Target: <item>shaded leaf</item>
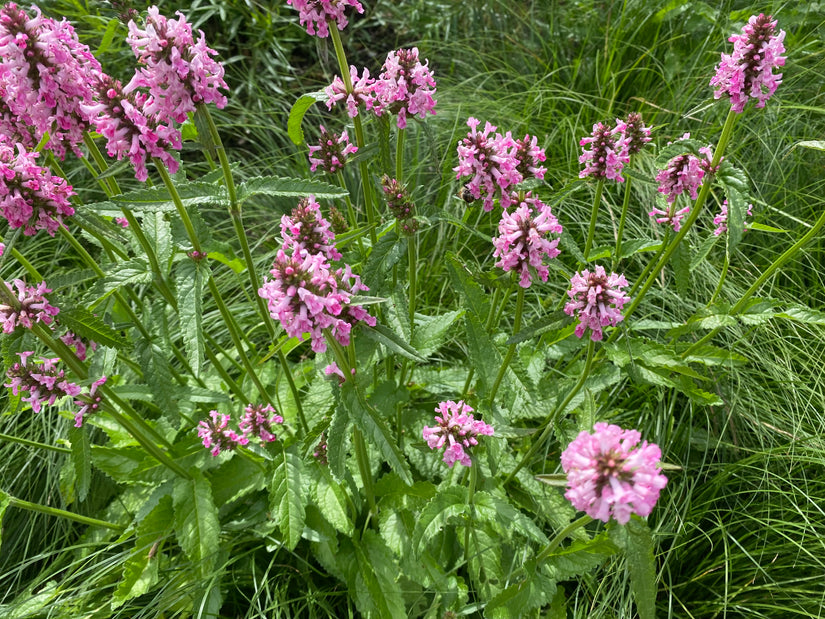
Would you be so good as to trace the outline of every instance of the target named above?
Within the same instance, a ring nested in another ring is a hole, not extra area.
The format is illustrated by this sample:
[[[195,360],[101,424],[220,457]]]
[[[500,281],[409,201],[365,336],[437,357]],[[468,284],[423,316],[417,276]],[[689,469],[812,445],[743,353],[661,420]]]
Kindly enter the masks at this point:
[[[299,146],[304,143],[304,134],[301,126],[303,118],[306,113],[313,104],[319,101],[326,101],[328,97],[323,91],[316,91],[316,92],[304,94],[297,99],[290,110],[288,120],[288,134],[291,140],[294,144]]]
[[[313,483],[310,488],[310,496],[324,517],[339,531],[348,536],[353,536],[353,523],[349,520],[346,492],[342,486],[333,479],[329,470],[321,465],[309,467]]]
[[[385,346],[390,350],[414,361],[425,362],[428,360],[423,356],[412,346],[402,339],[403,338],[387,327],[381,324],[376,324],[374,327],[364,324],[361,327],[362,333],[369,339]]]
[[[165,187],[160,186],[144,188],[115,196],[106,201],[85,205],[84,208],[101,214],[116,216],[121,216],[124,207],[138,213],[155,212],[174,212],[176,208]],[[186,206],[210,205],[228,207],[229,203],[224,190],[210,183],[197,182],[175,184],[182,202]]]
[[[451,336],[451,328],[454,322],[463,314],[465,310],[456,310],[435,316],[417,316],[415,329],[412,340],[412,345],[422,357],[427,357],[440,348]]]
[[[625,526],[617,525],[610,527],[610,537],[624,552],[627,559],[627,564],[637,609],[640,619],[654,619],[656,612],[656,574],[653,550],[653,542],[651,533],[646,523],[639,518],[634,517]]]
[[[85,500],[89,490],[91,482],[91,449],[88,432],[88,427],[84,426],[79,428],[73,426],[69,429],[68,436],[71,446],[71,459],[73,464],[75,475],[75,486],[78,499],[81,502]]]
[[[427,505],[420,513],[413,532],[412,545],[413,551],[417,554],[422,553],[429,542],[447,526],[449,522],[467,513],[468,509],[468,489],[464,486],[453,486],[440,491]]]
[[[219,547],[220,528],[217,510],[214,504],[210,485],[201,472],[195,469],[190,470],[191,479],[179,478],[175,480],[173,495],[174,511],[174,528],[178,542],[186,555],[196,567],[202,577],[207,577],[211,572],[216,560]]]
[[[277,462],[270,488],[270,509],[273,515],[277,519],[286,547],[293,550],[300,540],[304,527],[306,513],[303,480],[303,461],[292,450],[284,449],[276,457]]]
[[[322,181],[272,176],[261,176],[252,178],[238,186],[237,193],[238,202],[242,203],[252,197],[262,195],[272,197],[283,197],[302,198],[312,194],[317,199],[331,199],[345,196],[348,192],[340,187]]]
[[[197,262],[193,260],[187,260],[178,264],[176,272],[176,289],[178,305],[178,316],[181,335],[183,339],[188,361],[193,373],[196,378],[200,376],[205,346],[202,325],[203,274]]]
[[[59,316],[59,322],[72,332],[86,340],[93,341],[100,345],[120,349],[127,347],[128,343],[121,333],[105,323],[102,319],[86,309],[79,307],[62,307]]]

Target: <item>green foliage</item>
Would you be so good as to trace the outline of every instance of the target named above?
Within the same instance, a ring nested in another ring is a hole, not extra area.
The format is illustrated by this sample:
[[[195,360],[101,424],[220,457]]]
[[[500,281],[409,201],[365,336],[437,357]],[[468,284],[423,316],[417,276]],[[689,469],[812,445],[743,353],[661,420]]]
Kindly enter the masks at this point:
[[[179,478],[175,480],[173,497],[174,511],[174,530],[178,543],[199,574],[204,577],[211,573],[216,563],[219,546],[220,527],[217,510],[214,503],[209,483],[198,470],[190,471],[191,479]]]
[[[276,463],[269,489],[270,499],[270,508],[277,522],[283,536],[286,547],[291,550],[295,548],[301,538],[305,520],[305,488],[303,478],[305,474],[304,470],[303,461],[293,450],[282,449],[276,458]]]

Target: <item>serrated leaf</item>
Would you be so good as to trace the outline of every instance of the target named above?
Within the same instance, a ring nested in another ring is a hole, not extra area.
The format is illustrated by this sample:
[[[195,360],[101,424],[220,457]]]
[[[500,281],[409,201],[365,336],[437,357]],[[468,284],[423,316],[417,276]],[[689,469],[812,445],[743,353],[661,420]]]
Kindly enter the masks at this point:
[[[178,305],[178,315],[181,335],[183,339],[188,361],[196,378],[200,376],[205,347],[202,324],[203,274],[197,262],[190,260],[178,264],[176,272],[176,289]]]
[[[416,328],[413,334],[412,345],[423,357],[429,356],[441,347],[449,337],[451,328],[454,322],[464,314],[464,310],[457,310],[434,316],[416,316]]]
[[[343,534],[351,537],[353,533],[353,524],[350,520],[347,510],[348,506],[346,492],[339,483],[335,481],[327,468],[320,465],[310,467],[311,475],[314,483],[310,487],[311,498],[320,511],[330,524]]]
[[[708,145],[692,139],[678,140],[660,149],[654,161],[657,168],[664,168],[672,158],[683,154],[691,153],[697,156],[704,157],[698,150]]]
[[[157,212],[144,214],[142,228],[146,236],[153,248],[161,271],[164,276],[168,275],[169,267],[173,252],[173,248],[171,226],[169,221],[164,213]]]
[[[201,146],[213,159],[217,158],[216,145],[213,139],[208,116],[209,112],[205,106],[197,105],[195,111],[191,118],[196,129],[196,136]]]
[[[71,446],[71,457],[75,474],[75,486],[78,500],[82,502],[86,499],[91,483],[91,449],[88,431],[88,427],[84,426],[79,428],[73,426],[69,429],[68,436]]]
[[[471,272],[455,255],[448,253],[446,257],[446,263],[449,275],[455,289],[460,292],[464,300],[464,307],[469,311],[476,315],[480,320],[485,320],[489,311],[489,294],[474,280]]]
[[[413,532],[412,543],[413,552],[420,554],[424,551],[427,544],[448,525],[450,521],[465,515],[468,511],[468,489],[464,486],[453,486],[440,491],[426,506],[420,513]]]
[[[60,323],[78,336],[103,346],[111,347],[120,350],[127,347],[128,343],[121,333],[107,324],[99,317],[80,307],[62,307],[58,318]]]
[[[520,343],[528,340],[547,332],[557,330],[569,324],[573,319],[561,310],[559,310],[548,315],[529,325],[508,339],[506,343],[508,345]]]
[[[652,239],[628,239],[622,242],[621,253],[621,258],[626,258],[635,254],[657,250],[661,248],[661,241]]]
[[[330,472],[337,481],[341,481],[345,478],[346,472],[347,439],[349,435],[348,431],[351,420],[347,409],[340,400],[339,400],[331,419],[329,428],[327,432],[327,456]]]
[[[304,527],[306,515],[305,506],[303,461],[292,451],[284,448],[276,457],[277,464],[275,469],[270,487],[270,510],[277,521],[283,537],[285,546],[290,550],[294,549],[300,540]]]
[[[484,491],[478,491],[473,496],[471,507],[471,514],[480,519],[497,523],[501,530],[506,534],[517,532],[527,538],[540,544],[547,544],[548,540],[544,533],[536,526],[534,522],[506,500]]]
[[[718,236],[711,234],[700,245],[692,257],[689,266],[689,271],[692,272],[704,261],[716,243],[719,238]]]
[[[806,324],[825,325],[825,313],[818,311],[812,309],[804,306],[799,305],[797,306],[791,306],[781,312],[774,314],[774,317],[787,319]]]
[[[640,519],[634,517],[624,526],[618,525],[610,528],[611,539],[623,549],[627,560],[627,565],[638,613],[640,619],[655,619],[656,611],[656,573],[653,549],[653,542],[651,533],[646,523]]]
[[[604,564],[605,560],[617,552],[618,548],[605,531],[592,538],[574,540],[567,546],[558,549],[548,558],[547,567],[551,576],[558,581],[579,577],[599,566]]]
[[[550,578],[540,569],[536,569],[535,561],[529,561],[524,567],[527,574],[525,578],[516,583],[510,585],[491,599],[485,607],[484,617],[491,619],[520,619],[528,615],[533,611],[550,603],[556,593],[556,582]]]
[[[479,318],[468,312],[464,317],[470,360],[472,365],[475,369],[479,380],[479,389],[481,394],[485,393],[492,387],[502,362],[501,357],[490,337],[484,329]]]
[[[124,564],[122,577],[113,595],[111,606],[114,610],[127,601],[146,593],[157,583],[159,557],[157,556],[158,546],[164,539],[170,527],[174,515],[171,498],[167,495],[146,515],[137,527],[135,543],[132,552]]]
[[[801,141],[794,144],[793,148],[800,147],[817,150],[825,151],[825,141],[819,140],[807,140],[805,141]]]
[[[175,204],[171,199],[165,187],[160,186],[140,189],[111,197],[109,200],[85,205],[84,208],[100,214],[116,216],[121,216],[124,207],[138,213],[157,212],[172,212],[176,210]],[[196,206],[208,204],[214,206],[229,207],[229,202],[223,189],[210,183],[197,182],[175,184],[184,206]]]
[[[124,286],[132,286],[151,282],[153,277],[147,261],[138,258],[118,263],[107,267],[105,277],[97,281],[89,293],[94,301],[93,305],[97,305],[116,290]]]
[[[351,420],[371,443],[376,447],[391,467],[408,485],[412,484],[412,477],[407,462],[395,441],[385,419],[366,401],[351,381],[346,381],[341,388],[341,400]]]
[[[4,491],[0,490],[0,547],[2,544],[2,535],[3,529],[2,525],[4,514],[6,510],[10,503],[10,496]]]
[[[238,187],[237,194],[238,202],[242,203],[254,196],[263,195],[271,197],[283,197],[302,198],[312,194],[317,199],[331,199],[345,196],[348,192],[339,186],[330,184],[322,181],[272,176],[261,176],[252,178],[243,183]]]
[[[375,532],[368,529],[363,534],[359,542],[354,540],[358,569],[355,581],[357,599],[364,599],[364,594],[368,596],[371,608],[364,615],[368,616],[375,612],[375,617],[406,617],[407,614],[400,586],[397,581],[400,569],[393,559],[392,552]]]
[[[361,330],[364,336],[371,340],[386,346],[390,350],[407,358],[422,363],[428,361],[415,348],[406,342],[395,332],[383,325],[377,324],[373,327],[363,324]]]
[[[298,98],[290,110],[288,121],[288,134],[291,140],[294,144],[299,146],[304,143],[304,134],[301,126],[303,118],[309,108],[317,102],[322,101],[326,101],[328,97],[324,91],[318,91],[305,94]]]
[[[104,473],[116,482],[123,483],[129,480],[131,473],[144,464],[147,456],[142,447],[132,446],[108,447],[95,445],[90,448],[91,460],[95,467]]]
[[[190,469],[192,479],[176,478],[173,492],[174,514],[174,526],[178,543],[204,579],[209,575],[215,563],[219,549],[220,526],[209,483],[197,469]]]
[[[176,398],[174,396],[174,383],[168,359],[172,356],[170,350],[164,350],[157,342],[162,338],[156,338],[155,342],[142,339],[136,342],[135,351],[145,378],[151,390],[154,402],[161,408],[163,413],[170,421],[177,422],[179,411]]]
[[[635,182],[640,182],[644,184],[654,185],[658,183],[655,178],[638,170],[625,166],[622,170],[622,174],[626,177],[630,178]]]
[[[732,351],[706,344],[692,351],[690,355],[686,356],[684,360],[690,363],[700,363],[708,366],[725,365],[738,365],[748,363],[748,359],[741,355]]]
[[[728,160],[724,160],[717,175],[717,180],[722,186],[727,198],[727,246],[730,255],[742,239],[745,227],[745,220],[749,197],[747,176],[743,172],[731,164]]]
[[[381,295],[391,290],[392,278],[388,276],[392,269],[406,253],[407,243],[405,239],[400,240],[395,232],[391,231],[381,237],[372,248],[362,271],[362,280],[369,285],[373,294]]]
[[[250,458],[242,457],[233,457],[220,465],[217,469],[212,470],[209,481],[212,487],[213,498],[216,506],[220,507],[265,487],[267,483],[267,478],[261,465]]]
[[[690,274],[691,254],[688,242],[681,242],[675,248],[671,257],[670,264],[672,268],[678,293],[683,296],[687,296],[690,289]]]

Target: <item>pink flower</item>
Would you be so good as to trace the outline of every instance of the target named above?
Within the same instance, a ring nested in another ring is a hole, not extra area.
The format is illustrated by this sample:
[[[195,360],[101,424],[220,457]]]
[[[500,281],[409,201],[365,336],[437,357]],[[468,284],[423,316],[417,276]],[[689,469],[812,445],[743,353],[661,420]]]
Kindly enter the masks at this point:
[[[527,134],[523,138],[514,140],[515,148],[513,155],[516,161],[516,171],[521,175],[522,179],[535,178],[543,179],[546,172],[546,168],[540,164],[546,160],[546,154],[544,149],[538,147],[538,137]],[[510,137],[510,132],[508,132],[505,137]]]
[[[452,170],[456,172],[456,180],[466,176],[473,176],[465,185],[465,189],[476,199],[484,198],[483,208],[486,212],[492,210],[495,196],[499,194],[501,206],[505,208],[510,205],[510,197],[506,190],[511,186],[524,180],[517,168],[520,162],[515,158],[516,143],[509,134],[505,136],[500,134],[490,135],[497,128],[487,122],[482,133],[476,130],[481,121],[472,117],[466,121],[471,130],[457,146],[459,165]]]
[[[784,66],[785,62],[783,41],[785,36],[784,30],[775,35],[777,22],[772,20],[771,16],[751,16],[747,25],[743,27],[742,34],[732,36],[727,40],[735,44],[732,55],[723,54],[710,85],[715,87],[714,96],[717,100],[726,94],[730,99],[731,109],[738,114],[742,112],[749,98],[757,99],[756,108],[763,108],[767,100],[773,95],[781,81],[782,74],[773,74],[773,68]]]
[[[114,221],[123,228],[127,228],[129,225],[128,219],[124,217],[116,217]]]
[[[549,239],[550,234],[561,234],[562,227],[552,213],[550,208],[528,192],[521,202],[517,196],[512,200],[519,205],[511,214],[504,210],[498,227],[499,236],[493,238],[494,256],[500,259],[495,265],[506,271],[518,271],[521,275],[519,284],[524,288],[528,288],[532,282],[531,266],[535,270],[542,281],[547,281],[549,270],[544,264],[544,258],[553,259],[560,253],[557,247],[559,239]]]
[[[613,130],[614,135],[618,135],[621,146],[628,158],[641,150],[647,143],[651,141],[651,128],[644,125],[642,119],[641,114],[633,112],[628,114],[625,120],[616,119],[616,126]]]
[[[562,467],[567,475],[568,489],[565,494],[575,508],[594,518],[607,522],[612,518],[621,524],[626,524],[634,513],[643,517],[648,516],[657,502],[661,489],[667,484],[667,479],[661,472],[661,451],[657,445],[644,442],[638,446],[641,435],[637,430],[624,430],[618,426],[601,422],[595,424],[593,434],[583,431],[568,446],[561,455]]]
[[[94,115],[94,122],[97,132],[107,139],[107,153],[118,160],[126,156],[134,164],[136,180],[145,181],[148,177],[147,162],[153,158],[158,157],[172,174],[178,171],[179,164],[168,149],[180,150],[182,146],[181,134],[167,118],[167,124],[161,123],[145,110],[149,96],[136,90],[127,95],[119,81],[115,80],[108,76],[103,76],[98,83],[99,100],[96,104],[83,107],[87,112]]]
[[[263,442],[272,442],[277,440],[277,436],[272,432],[272,426],[276,424],[283,424],[283,418],[279,415],[275,414],[274,408],[270,405],[254,405],[250,404],[245,409],[244,415],[239,423],[239,427],[242,432],[244,437],[254,436],[259,438]]]
[[[321,125],[321,137],[317,145],[309,145],[309,160],[311,164],[310,170],[314,172],[319,166],[323,171],[333,174],[341,170],[346,163],[346,156],[357,152],[358,148],[349,142],[349,138],[346,130],[339,135],[328,131]]]
[[[313,457],[316,458],[321,465],[326,466],[328,465],[327,448],[327,442],[325,433],[322,432],[318,443],[315,452],[313,453]]]
[[[596,266],[592,274],[587,269],[574,275],[571,280],[571,288],[567,293],[571,300],[564,306],[564,312],[571,316],[575,315],[580,321],[575,330],[576,337],[582,338],[587,328],[591,329],[591,341],[600,341],[603,337],[602,327],[616,325],[623,320],[621,309],[631,299],[620,290],[629,284],[623,275],[612,273],[608,276],[603,266]]]
[[[359,14],[364,12],[362,5],[356,0],[287,0],[287,4],[293,6],[299,13],[300,25],[305,26],[309,35],[316,35],[320,38],[326,38],[329,34],[329,24],[335,22],[339,30],[343,30],[348,23],[345,13],[346,6],[353,7]]]
[[[400,130],[406,128],[408,114],[424,119],[427,113],[435,114],[434,108],[436,103],[434,99],[436,83],[426,63],[422,65],[419,59],[417,47],[389,52],[382,68],[381,73],[373,86],[374,99],[373,106],[376,115],[380,116],[386,111],[397,115],[397,125]]]
[[[30,403],[33,411],[38,414],[45,405],[53,405],[58,398],[65,396],[77,396],[81,390],[79,386],[64,379],[64,370],[58,370],[55,365],[60,360],[56,358],[50,359],[42,358],[40,363],[29,363],[27,358],[35,353],[29,351],[18,354],[22,360],[14,364],[8,369],[6,375],[10,382],[5,384],[15,396],[25,392],[29,393],[28,397],[23,398],[23,401]]]
[[[670,205],[676,200],[677,196],[687,191],[692,199],[696,200],[698,196],[698,190],[706,173],[715,173],[718,169],[718,164],[715,169],[711,167],[712,161],[712,152],[710,146],[699,149],[699,152],[704,155],[706,159],[701,159],[693,154],[687,153],[673,158],[664,170],[659,171],[655,178],[659,183],[657,191],[665,195],[667,201]],[[685,133],[685,139],[690,135]]]
[[[615,130],[602,123],[595,123],[593,127],[592,136],[581,138],[582,154],[579,158],[580,163],[585,164],[585,168],[579,173],[579,178],[592,177],[598,180],[606,179],[624,182],[621,172],[625,163],[629,161],[629,156],[622,140],[615,138]],[[586,150],[585,145],[591,145],[591,150]]]
[[[127,95],[138,88],[148,88],[150,96],[144,107],[144,113],[160,121],[169,117],[180,123],[185,121],[189,112],[193,112],[199,103],[215,103],[218,108],[224,108],[228,98],[220,91],[228,88],[223,78],[224,67],[212,58],[218,54],[206,45],[204,33],[199,30],[199,39],[195,43],[191,26],[181,12],[177,12],[179,19],[168,19],[159,13],[158,6],[149,7],[144,29],[140,29],[134,21],[128,22],[129,32],[127,40],[141,66],[124,90]]]
[[[468,450],[478,444],[477,436],[483,435],[492,436],[494,432],[493,427],[480,420],[475,420],[472,414],[473,409],[462,401],[456,403],[452,401],[439,402],[439,406],[434,410],[441,415],[434,418],[438,425],[431,427],[424,426],[422,433],[424,439],[431,449],[440,449],[445,446],[443,461],[451,468],[457,462],[465,466],[470,467],[472,463]]]
[[[713,223],[717,226],[713,233],[715,236],[719,236],[727,231],[728,203],[725,199],[722,205],[720,213],[713,219]],[[749,204],[747,208],[747,216],[751,216],[753,205]],[[748,229],[748,225],[746,221],[744,228],[746,230]]]
[[[396,218],[396,226],[404,235],[411,236],[418,230],[419,224],[418,220],[414,216],[414,212],[415,206],[405,186],[400,183],[397,179],[391,178],[385,174],[382,178],[382,187],[387,205],[390,211]]]
[[[323,217],[319,204],[315,201],[314,196],[310,196],[301,200],[296,208],[288,215],[283,215],[281,219],[281,234],[284,242],[283,249],[288,250],[297,248],[313,254],[321,254],[328,260],[341,260],[341,255],[335,246],[335,236],[331,229],[331,223]]]
[[[248,439],[244,436],[240,436],[234,431],[227,428],[230,419],[230,415],[221,415],[216,410],[212,410],[209,414],[212,420],[201,420],[198,424],[198,437],[202,439],[203,446],[209,450],[213,456],[217,456],[222,452],[231,451],[240,445],[244,445],[248,444]]]
[[[290,256],[282,248],[278,253],[270,273],[273,278],[264,281],[258,295],[267,300],[270,315],[279,321],[289,336],[304,340],[304,334],[309,333],[313,351],[324,352],[327,345],[324,335],[325,330],[345,347],[349,344],[351,327],[355,322],[363,321],[373,327],[377,321],[361,306],[350,304],[351,297],[367,289],[347,265],[333,273],[326,255],[310,253],[295,245]]]
[[[41,167],[36,164],[37,153],[27,152],[23,145],[18,142],[16,150],[6,143],[0,142],[0,210],[12,229],[22,228],[25,235],[31,236],[42,230],[53,236],[63,223],[63,218],[74,214],[74,210],[69,201],[69,197],[76,194],[63,178],[53,176],[48,168]]]
[[[340,76],[335,76],[332,83],[324,89],[328,98],[326,104],[329,110],[340,101],[345,100],[348,116],[352,118],[358,116],[359,106],[363,105],[367,110],[372,109],[374,104],[373,85],[375,80],[370,77],[368,69],[364,68],[360,79],[358,75],[357,70],[354,66],[350,66],[350,77],[353,89],[349,91]]]
[[[59,313],[59,308],[50,305],[44,295],[52,291],[47,288],[45,282],[41,282],[35,287],[28,286],[21,280],[15,279],[13,283],[17,290],[16,296],[17,304],[13,306],[0,303],[0,320],[3,324],[3,332],[7,334],[11,333],[19,326],[31,329],[34,323],[41,322],[49,326],[53,321],[53,317]],[[3,283],[13,295],[15,290],[10,283]]]
[[[0,244],[0,257],[2,257],[5,251],[5,244],[1,243]]]
[[[4,61],[0,65],[0,88],[4,102],[4,128],[11,129],[10,136],[19,136],[21,142],[30,148],[48,132],[50,139],[46,147],[62,159],[65,155],[67,145],[79,156],[83,156],[79,146],[91,120],[82,105],[93,103],[93,86],[101,70],[100,65],[86,46],[80,43],[72,26],[64,20],[60,22],[43,17],[38,7],[32,5],[33,18],[11,1],[0,9],[0,55]]]
[[[83,341],[84,340],[72,332],[68,332],[59,338],[61,341],[68,346],[74,348],[76,356],[82,361],[86,361],[87,350],[87,344]],[[88,346],[93,352],[97,347],[97,343],[90,341]]]
[[[672,203],[667,209],[662,209],[655,207],[649,212],[649,216],[654,217],[656,222],[662,224],[668,224],[672,226],[674,231],[678,232],[681,228],[681,221],[690,212],[690,206],[685,207],[677,211]]]
[[[75,422],[75,427],[81,427],[85,416],[92,414],[98,411],[102,401],[102,397],[96,393],[98,388],[106,382],[107,376],[103,376],[92,384],[88,392],[78,396],[79,399],[74,402],[76,406],[82,407],[76,413],[74,418]]]

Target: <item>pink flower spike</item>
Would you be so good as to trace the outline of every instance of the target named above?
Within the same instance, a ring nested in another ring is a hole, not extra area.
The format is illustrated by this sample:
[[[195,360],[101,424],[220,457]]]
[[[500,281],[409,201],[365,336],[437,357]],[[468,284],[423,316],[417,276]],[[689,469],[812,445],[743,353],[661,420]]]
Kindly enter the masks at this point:
[[[316,35],[320,38],[325,38],[329,36],[329,25],[334,21],[339,31],[343,29],[349,24],[345,14],[346,7],[353,7],[359,14],[364,12],[362,5],[356,0],[287,0],[287,4],[299,11],[300,24],[305,27],[309,35]]]
[[[687,191],[693,201],[698,198],[698,191],[705,175],[709,173],[713,174],[717,172],[723,158],[716,167],[712,167],[712,153],[711,146],[698,149],[703,156],[704,160],[690,153],[677,156],[670,160],[666,168],[659,171],[655,178],[659,183],[658,192],[664,194],[668,203],[672,204],[679,195]],[[685,134],[682,139],[688,139],[690,134]]]
[[[620,290],[629,285],[624,276],[612,273],[608,276],[603,266],[596,266],[593,273],[586,269],[580,273],[575,273],[571,280],[571,288],[567,293],[571,300],[565,305],[564,310],[566,314],[577,317],[580,321],[575,330],[576,337],[582,338],[587,328],[591,330],[591,341],[600,341],[603,337],[602,327],[615,326],[624,319],[620,309],[631,299]]]
[[[321,137],[317,145],[309,145],[309,160],[311,164],[310,170],[314,172],[319,168],[328,173],[334,174],[342,169],[346,163],[346,156],[357,152],[358,148],[350,142],[346,130],[339,135],[328,131],[321,125]]]
[[[8,289],[17,299],[19,306],[15,307],[0,303],[0,320],[3,326],[3,333],[10,334],[18,327],[31,328],[34,324],[40,322],[49,326],[53,321],[53,317],[59,313],[59,308],[50,305],[44,295],[50,293],[51,289],[47,288],[45,282],[42,282],[35,287],[27,286],[22,280],[16,279],[12,283],[17,290],[16,295],[12,284],[3,282]]]
[[[53,405],[57,399],[66,396],[77,396],[82,389],[77,385],[69,382],[64,378],[64,371],[57,369],[56,364],[60,359],[41,358],[41,363],[29,362],[28,358],[34,353],[29,351],[18,354],[22,360],[14,364],[7,370],[6,375],[10,382],[5,384],[15,396],[28,391],[29,395],[21,399],[29,403],[35,413],[39,413],[43,406]]]
[[[546,282],[550,271],[544,263],[545,259],[552,259],[559,255],[558,238],[550,239],[550,234],[562,234],[562,227],[552,213],[550,208],[529,193],[520,202],[516,195],[512,201],[519,204],[513,212],[503,211],[499,226],[499,236],[493,238],[494,256],[499,258],[495,265],[506,271],[516,271],[520,273],[520,286],[527,288],[531,286],[533,270],[537,273],[540,279]]]
[[[719,236],[727,231],[728,204],[727,200],[724,200],[719,214],[713,218],[713,222],[717,227],[713,233],[715,236]],[[752,211],[753,205],[749,204],[747,208],[747,216],[752,216]],[[744,230],[748,231],[748,223],[745,221]]]
[[[440,449],[445,446],[443,461],[451,468],[457,462],[468,467],[473,465],[468,450],[478,444],[477,437],[483,435],[492,436],[494,432],[493,427],[480,420],[475,420],[472,414],[473,409],[463,402],[444,401],[439,404],[435,411],[441,414],[434,417],[438,425],[431,427],[425,426],[422,431],[422,436],[431,449]]]
[[[629,156],[623,141],[614,136],[615,130],[602,123],[595,123],[592,135],[581,139],[582,154],[579,158],[580,163],[585,164],[585,168],[578,174],[580,178],[592,177],[598,180],[606,179],[624,183],[624,179],[621,175],[623,167],[629,160]],[[587,144],[591,146],[590,150],[586,149]]]
[[[716,72],[709,85],[715,87],[714,98],[718,99],[725,95],[729,97],[732,111],[742,113],[749,98],[757,99],[756,108],[762,108],[774,93],[781,82],[782,74],[773,74],[774,68],[784,66],[786,58],[782,55],[785,51],[783,43],[786,32],[781,30],[776,34],[777,22],[769,16],[751,16],[741,33],[730,37],[728,41],[735,44],[732,55],[722,54],[720,63],[716,66]]]
[[[608,522],[611,518],[622,524],[627,524],[632,513],[644,517],[650,514],[667,482],[667,478],[661,473],[661,451],[657,445],[644,442],[639,446],[641,435],[637,430],[624,430],[618,426],[600,422],[595,424],[593,434],[583,431],[568,446],[561,455],[561,464],[567,476],[568,488],[565,494],[576,509],[583,511],[593,518]]]
[[[361,105],[368,110],[372,108],[374,104],[373,85],[375,80],[370,77],[368,69],[364,68],[360,79],[356,67],[350,65],[350,79],[352,83],[352,90],[348,91],[346,85],[340,76],[335,76],[332,83],[324,89],[328,98],[326,104],[329,110],[340,101],[344,101],[346,106],[349,117],[353,118],[357,116]]]
[[[331,223],[323,217],[318,203],[311,194],[306,198],[302,199],[289,215],[283,215],[281,219],[281,234],[284,242],[283,249],[288,250],[295,248],[314,254],[321,254],[328,260],[340,260],[342,256],[335,246],[335,236],[331,229]]]
[[[221,415],[216,410],[212,410],[209,414],[212,420],[203,420],[199,422],[197,433],[205,448],[210,449],[210,453],[214,456],[218,456],[222,452],[234,450],[237,446],[248,444],[248,439],[244,436],[240,436],[234,431],[227,428],[230,419],[230,415]]]
[[[283,424],[283,418],[275,413],[275,409],[270,405],[255,405],[251,404],[246,407],[239,425],[244,437],[255,436],[265,443],[277,440],[277,436],[272,431],[272,426],[276,424]]]
[[[677,232],[681,230],[681,221],[690,212],[690,205],[679,210],[675,210],[675,206],[671,204],[666,210],[655,207],[649,212],[649,216],[654,217],[656,222],[660,224],[668,224],[672,226],[674,231]]]
[[[640,151],[647,143],[651,141],[651,128],[644,125],[640,113],[633,112],[628,114],[625,120],[616,119],[616,126],[613,130],[614,134],[619,136],[620,150],[624,150],[628,158]]]
[[[434,115],[436,83],[426,62],[421,64],[417,47],[389,52],[378,78],[373,85],[374,100],[373,109],[379,117],[385,112],[397,115],[397,125],[399,129],[405,129],[407,124],[407,116],[412,115],[424,119],[427,113]]]
[[[107,376],[103,376],[99,379],[91,384],[89,391],[85,394],[79,395],[77,400],[74,401],[75,405],[81,407],[74,417],[75,423],[75,427],[81,427],[85,416],[92,414],[98,411],[103,398],[96,394],[98,388],[106,382]]]

